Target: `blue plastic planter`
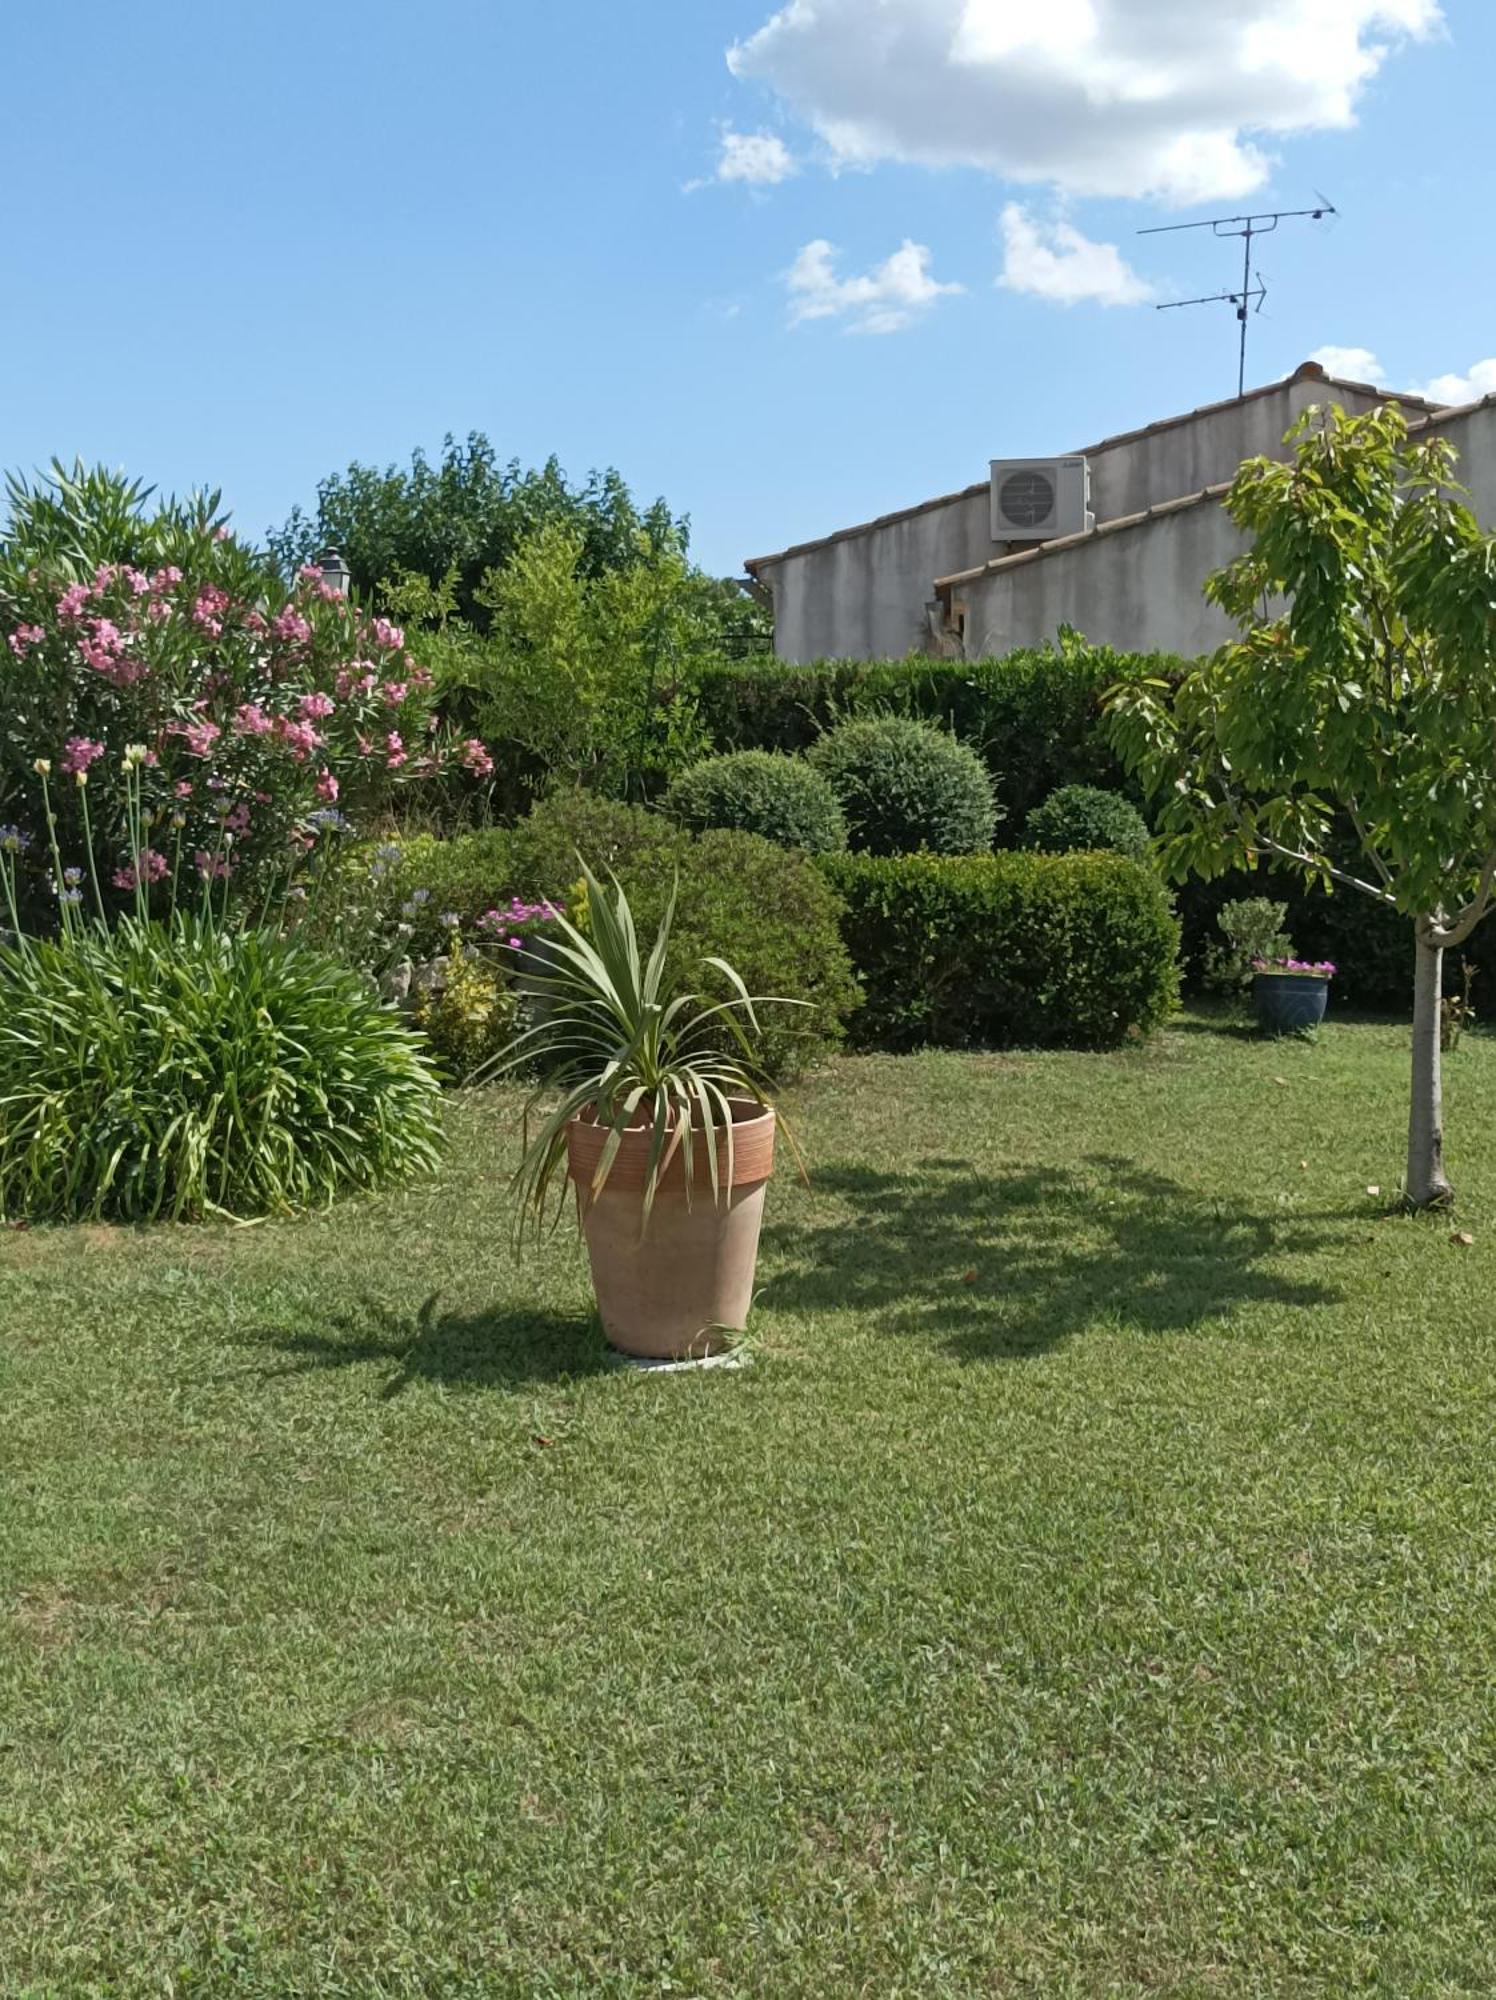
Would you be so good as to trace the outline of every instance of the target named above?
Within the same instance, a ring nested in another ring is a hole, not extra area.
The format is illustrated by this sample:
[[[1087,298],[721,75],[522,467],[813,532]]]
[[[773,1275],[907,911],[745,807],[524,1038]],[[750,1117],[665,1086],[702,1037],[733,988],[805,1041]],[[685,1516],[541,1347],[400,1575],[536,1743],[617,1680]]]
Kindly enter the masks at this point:
[[[1326,1013],[1329,983],[1328,977],[1306,973],[1271,972],[1254,974],[1254,997],[1259,1020],[1265,1029],[1278,1034],[1299,1032],[1316,1027],[1322,1022]]]

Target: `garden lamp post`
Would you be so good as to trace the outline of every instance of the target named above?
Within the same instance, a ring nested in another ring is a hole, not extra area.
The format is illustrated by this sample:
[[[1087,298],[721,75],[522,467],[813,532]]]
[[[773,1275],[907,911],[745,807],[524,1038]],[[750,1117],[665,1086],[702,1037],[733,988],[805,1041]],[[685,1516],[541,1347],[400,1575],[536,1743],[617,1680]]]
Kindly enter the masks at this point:
[[[351,582],[351,572],[340,551],[330,546],[319,558],[319,563],[324,579],[338,595],[345,597],[349,594]]]

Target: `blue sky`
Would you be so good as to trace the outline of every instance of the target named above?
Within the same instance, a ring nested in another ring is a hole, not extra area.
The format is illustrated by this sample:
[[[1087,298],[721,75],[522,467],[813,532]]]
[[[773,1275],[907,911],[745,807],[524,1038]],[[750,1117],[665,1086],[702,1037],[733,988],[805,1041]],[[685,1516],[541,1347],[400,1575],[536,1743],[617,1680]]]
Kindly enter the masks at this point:
[[[1261,255],[1272,295],[1254,329],[1250,379],[1269,380],[1324,346],[1364,350],[1395,384],[1496,387],[1496,280],[1483,246],[1496,180],[1488,123],[1496,18],[1483,0],[954,0],[799,0],[778,19],[773,0],[589,0],[259,1],[56,0],[4,11],[0,182],[7,190],[5,281],[0,287],[0,464],[25,468],[74,454],[122,465],[166,488],[219,484],[243,529],[259,534],[352,457],[384,463],[473,428],[528,463],[555,452],[572,473],[615,463],[645,499],[661,492],[693,518],[695,553],[712,569],[981,478],[989,456],[1068,449],[1234,389],[1234,330],[1227,307],[1158,314],[1138,298],[1210,292],[1234,282],[1234,248],[1198,235],[1137,239],[1147,224],[1332,197],[1343,213],[1333,225],[1289,224]]]

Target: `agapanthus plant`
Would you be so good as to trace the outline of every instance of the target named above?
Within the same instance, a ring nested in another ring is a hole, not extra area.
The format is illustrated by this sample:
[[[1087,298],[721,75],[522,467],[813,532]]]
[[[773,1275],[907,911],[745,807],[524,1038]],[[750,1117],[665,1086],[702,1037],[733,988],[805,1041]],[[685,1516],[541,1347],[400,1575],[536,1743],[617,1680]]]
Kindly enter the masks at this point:
[[[258,552],[237,541],[220,517],[215,496],[145,514],[141,490],[97,473],[85,485],[58,470],[45,491],[10,483],[11,523],[0,549],[0,816],[30,837],[32,855],[44,854],[49,822],[69,860],[85,855],[109,907],[132,906],[167,882],[178,851],[206,876],[254,892],[285,875],[287,862],[314,850],[327,811],[371,819],[398,789],[462,768],[481,776],[493,767],[481,742],[456,743],[437,725],[427,673],[411,658],[398,625],[362,612],[309,566],[286,587]],[[90,778],[102,761],[120,765],[128,749],[134,762],[130,815],[112,798],[89,813]],[[40,880],[21,871],[31,905],[45,900]]]

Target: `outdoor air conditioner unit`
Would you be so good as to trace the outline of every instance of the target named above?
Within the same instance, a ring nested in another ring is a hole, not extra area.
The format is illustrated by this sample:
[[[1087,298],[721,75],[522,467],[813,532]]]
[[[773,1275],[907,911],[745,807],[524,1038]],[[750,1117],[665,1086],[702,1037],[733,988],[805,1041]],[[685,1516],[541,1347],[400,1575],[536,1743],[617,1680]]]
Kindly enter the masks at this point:
[[[992,460],[991,465],[991,532],[993,541],[1040,541],[1078,534],[1095,526],[1094,516],[1089,510],[1089,467],[1085,456],[1061,458]]]

